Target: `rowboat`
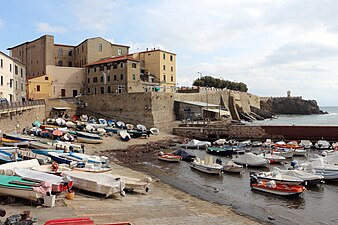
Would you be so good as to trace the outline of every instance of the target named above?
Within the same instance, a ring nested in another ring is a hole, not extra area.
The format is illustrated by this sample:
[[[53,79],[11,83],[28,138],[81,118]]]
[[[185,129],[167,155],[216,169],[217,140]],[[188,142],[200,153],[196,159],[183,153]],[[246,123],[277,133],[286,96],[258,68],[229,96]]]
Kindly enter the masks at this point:
[[[32,159],[30,160],[26,160],[15,162],[11,162],[4,164],[0,165],[0,174],[2,175],[13,176],[15,175],[14,170],[14,168],[30,168],[36,166],[40,166],[40,165],[37,159]]]
[[[73,186],[73,181],[71,180],[66,180],[63,178],[59,176],[29,169],[25,168],[14,168],[14,172],[17,176],[21,177],[25,180],[33,181],[35,182],[39,182],[46,181],[52,185],[52,192],[60,192],[68,190]]]
[[[123,176],[121,176],[117,174],[112,174],[113,177],[118,177],[122,179],[125,183],[125,190],[131,191],[138,190],[143,190],[148,193],[152,179],[149,177],[147,177],[143,179],[134,178]]]
[[[102,173],[92,173],[73,171],[67,171],[62,173],[62,176],[69,176],[74,182],[74,186],[77,188],[96,193],[100,194],[104,194],[107,197],[119,193],[123,196],[125,194],[123,189],[125,188],[125,182],[121,179],[113,176],[113,175]]]
[[[47,144],[48,143],[44,143],[39,141],[30,141],[29,146],[30,148],[37,149],[54,149],[56,148],[52,146]]]
[[[98,144],[102,143],[103,140],[102,139],[99,135],[85,132],[79,132],[81,131],[77,132],[77,138],[79,142],[89,143],[94,144]]]
[[[57,153],[61,153],[65,152],[63,150],[47,149],[31,149],[31,150],[33,153],[43,155],[48,156],[49,153],[53,152]]]
[[[152,133],[150,134],[157,135],[158,135],[160,131],[159,130],[158,128],[151,128],[148,130]]]
[[[34,137],[33,137],[26,135],[18,134],[14,134],[4,133],[3,136],[5,138],[13,140],[22,141],[35,141],[38,140]]]
[[[0,164],[5,163],[13,162],[21,160],[22,159],[18,157],[18,153],[15,151],[19,151],[17,150],[10,150],[10,152],[5,151],[1,150],[0,151]]]
[[[254,176],[255,175],[250,175],[250,185],[252,190],[256,190],[273,194],[284,196],[296,196],[302,194],[306,189],[305,187],[301,185],[297,185],[279,184],[274,181],[275,180],[269,181],[261,181]]]
[[[205,173],[212,174],[221,174],[223,169],[223,166],[215,163],[213,162],[212,157],[208,156],[210,157],[206,157],[204,161],[199,159],[200,158],[195,158],[195,160],[194,161],[190,163],[190,167],[194,169],[198,170]]]
[[[150,131],[136,130],[127,130],[127,131],[130,135],[132,138],[148,137],[150,133]]]
[[[29,141],[11,140],[13,139],[4,138],[4,137],[1,139],[2,145],[7,146],[23,147],[25,147],[29,146]]]
[[[165,154],[162,152],[161,151],[158,155],[158,159],[163,161],[170,162],[181,162],[179,161],[183,158],[180,156],[178,156],[174,154]]]

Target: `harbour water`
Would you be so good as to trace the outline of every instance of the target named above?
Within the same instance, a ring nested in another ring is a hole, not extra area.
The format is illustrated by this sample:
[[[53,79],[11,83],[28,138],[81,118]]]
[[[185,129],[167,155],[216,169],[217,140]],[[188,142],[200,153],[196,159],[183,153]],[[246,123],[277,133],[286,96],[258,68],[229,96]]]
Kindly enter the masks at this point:
[[[249,177],[249,171],[255,171],[268,170],[274,167],[285,169],[290,165],[291,160],[287,160],[285,164],[272,164],[267,168],[247,168],[243,175],[225,173],[222,176],[205,174],[190,168],[189,163],[183,161],[178,164],[159,161],[155,154],[142,156],[141,163],[133,165],[136,169],[140,169],[181,190],[207,201],[230,206],[237,212],[255,218],[260,221],[267,223],[278,224],[338,224],[338,216],[337,212],[338,204],[338,182],[329,182],[317,187],[308,187],[306,191],[300,196],[295,198],[289,198],[253,191],[251,191]],[[338,107],[323,107],[322,110],[326,111],[330,114],[319,115],[293,116],[280,116],[278,119],[256,122],[256,124],[305,125],[338,125]],[[203,159],[207,154],[205,150],[188,150],[187,151],[194,154]],[[307,161],[307,157],[294,157],[299,163]],[[320,152],[313,150],[309,150],[309,157]],[[227,162],[229,158],[222,157],[223,163]],[[256,153],[260,149],[251,149]]]

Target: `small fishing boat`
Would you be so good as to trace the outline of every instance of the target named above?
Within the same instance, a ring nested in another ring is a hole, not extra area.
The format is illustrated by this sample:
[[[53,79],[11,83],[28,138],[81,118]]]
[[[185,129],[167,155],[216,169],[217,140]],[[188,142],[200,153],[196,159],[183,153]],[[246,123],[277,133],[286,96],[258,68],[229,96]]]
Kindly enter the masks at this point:
[[[316,159],[311,162],[307,163],[303,163],[302,166],[308,171],[312,168],[315,172],[315,174],[324,176],[324,180],[329,180],[333,181],[334,180],[338,180],[338,166],[333,164],[328,164],[324,162],[323,158],[319,158],[317,159]]]
[[[0,150],[0,164],[12,162],[21,161],[21,158],[20,158],[18,153],[16,152],[19,150],[10,150],[8,151]]]
[[[112,174],[113,177],[118,177],[122,179],[125,183],[125,190],[131,191],[138,190],[143,190],[148,193],[152,179],[149,177],[147,177],[142,179],[129,177],[125,176],[121,176],[117,174]]]
[[[62,173],[62,177],[69,176],[74,182],[74,186],[77,188],[96,193],[103,194],[107,197],[111,196],[112,195],[120,193],[123,197],[125,195],[124,190],[125,186],[125,182],[121,179],[110,174],[102,173],[91,173],[75,171],[67,171]]]
[[[56,175],[46,173],[25,168],[14,168],[14,173],[25,180],[27,180],[35,182],[41,182],[46,181],[52,185],[52,192],[56,192],[59,193],[63,191],[69,190],[73,185],[73,181],[68,179],[68,180]]]
[[[37,159],[32,159],[30,160],[26,160],[14,162],[10,162],[5,164],[0,165],[0,174],[2,175],[13,176],[15,175],[14,170],[14,168],[30,168],[34,166],[40,166],[40,165]]]
[[[66,127],[71,128],[75,128],[75,123],[71,121],[67,121],[65,125]]]
[[[139,123],[136,127],[136,129],[142,131],[146,131],[147,129],[144,125],[140,124]]]
[[[294,154],[295,150],[294,152],[294,149],[286,148],[274,148],[272,152],[272,154],[278,155],[282,156],[286,158],[292,158]]]
[[[319,141],[315,143],[314,147],[319,150],[323,150],[330,149],[331,147],[330,143],[328,141],[324,140],[319,140]]]
[[[121,121],[116,121],[118,122],[115,122],[116,127],[121,128],[119,129],[123,129],[125,127],[125,123]]]
[[[189,153],[182,149],[180,149],[172,153],[173,154],[179,156],[181,156],[183,161],[187,161],[191,162],[197,157],[194,155]]]
[[[66,121],[62,118],[57,118],[55,121],[56,124],[61,127],[66,125]]]
[[[132,130],[136,127],[132,124],[126,124],[126,126],[125,126],[127,130]]]
[[[302,185],[309,186],[315,186],[313,185],[323,184],[324,176],[320,175],[317,175],[313,173],[309,173],[305,171],[297,170],[299,169],[285,170],[281,170],[279,169],[279,173],[283,174],[281,175],[286,175],[296,177],[303,180]],[[274,168],[274,170],[278,169],[278,168]]]
[[[37,200],[42,197],[46,195],[46,193],[51,191],[51,185],[46,183],[47,182],[43,182],[43,184],[35,182],[28,181],[16,176],[12,176],[0,175],[0,195],[18,197],[36,201]]]
[[[266,167],[269,163],[269,161],[268,160],[261,157],[252,153],[246,153],[243,155],[239,156],[235,158],[233,158],[233,161],[238,164],[247,166],[258,167]]]
[[[263,158],[264,158],[268,160],[269,160],[270,164],[273,163],[278,163],[283,161],[287,159],[283,156],[269,153],[263,153],[258,156],[261,156]]]
[[[299,145],[302,146],[304,146],[305,149],[309,149],[313,147],[313,145],[311,141],[309,140],[301,140]]]
[[[68,164],[58,164],[54,162],[53,164],[40,165],[36,165],[29,168],[35,171],[38,171],[50,174],[52,174],[60,176],[62,172],[67,171],[72,171],[72,170]]]
[[[245,154],[245,149],[244,147],[236,146],[226,145],[222,147],[208,147],[207,149],[207,153],[211,154],[224,156],[231,157],[233,155],[241,154]]]
[[[230,160],[231,161],[226,162],[228,163],[223,166],[223,170],[224,172],[235,173],[239,173],[243,172],[243,168],[244,169],[242,165],[239,165]]]
[[[97,164],[102,164],[104,165],[109,163],[108,157],[104,156],[99,156],[87,155],[82,153],[70,152],[69,155],[70,156],[75,158],[81,161]]]
[[[215,141],[214,140],[213,145],[217,145],[221,146],[225,144],[226,144],[227,140],[226,142],[226,139],[219,139]]]
[[[77,134],[77,138],[79,142],[89,143],[94,144],[98,144],[102,143],[103,140],[102,139],[99,135],[91,133],[83,132],[78,131]]]
[[[301,184],[305,181],[301,179],[293,176],[290,176],[282,174],[277,170],[276,169],[271,172],[260,172],[256,174],[257,178],[261,181],[269,181],[273,180],[278,184],[299,185]]]
[[[212,174],[221,174],[224,166],[214,163],[212,158],[211,156],[207,156],[204,161],[199,159],[200,158],[195,158],[193,162],[190,163],[190,167],[194,169],[198,170],[205,173]]]
[[[120,132],[119,130],[119,135],[122,141],[129,141],[131,138],[130,134],[125,130],[121,130]]]
[[[302,194],[306,189],[303,185],[299,185],[277,184],[274,180],[268,181],[260,181],[254,174],[250,174],[250,185],[252,190],[256,190],[273,194],[284,196],[296,196]]]
[[[158,128],[150,128],[150,130],[151,134],[156,135],[158,135],[160,131],[159,130]]]
[[[207,141],[201,141],[194,139],[190,141],[189,141],[186,143],[184,143],[180,145],[179,146],[187,148],[194,148],[198,149],[203,148],[207,148],[212,145],[211,144],[211,143]]]
[[[94,173],[104,173],[112,170],[109,166],[108,164],[100,165],[99,165],[92,163],[79,163],[74,166],[72,164],[71,169],[73,171],[80,171]]]
[[[122,131],[126,131],[123,129],[118,128],[114,127],[109,127],[111,126],[107,127],[102,128],[106,130],[106,133],[118,133]]]
[[[161,151],[158,155],[158,159],[163,161],[170,162],[180,162],[180,161],[182,157],[180,156],[178,156],[174,154],[165,154]]]
[[[34,137],[27,135],[18,134],[14,134],[4,133],[3,136],[4,138],[18,141],[35,141],[38,140]]]
[[[136,130],[127,130],[127,131],[130,135],[132,138],[148,137],[150,133],[150,131]]]
[[[294,154],[292,155],[297,156],[305,156],[307,152],[307,150],[303,149],[295,149],[294,152]]]
[[[252,147],[258,147],[262,146],[263,143],[260,141],[253,141],[252,143]]]
[[[29,145],[29,141],[11,140],[13,139],[4,138],[4,136],[1,140],[2,145],[7,146],[23,147],[28,147]]]
[[[47,149],[31,149],[31,150],[33,153],[47,156],[50,155],[48,154],[53,152],[56,153],[61,153],[65,152],[63,150]]]
[[[94,222],[88,217],[82,217],[80,218],[64,218],[49,220],[44,223],[44,225],[65,225],[69,224],[74,225],[94,225]]]
[[[35,149],[54,149],[56,148],[52,146],[47,144],[48,143],[37,141],[31,141],[29,142],[29,146],[32,150],[32,148]]]

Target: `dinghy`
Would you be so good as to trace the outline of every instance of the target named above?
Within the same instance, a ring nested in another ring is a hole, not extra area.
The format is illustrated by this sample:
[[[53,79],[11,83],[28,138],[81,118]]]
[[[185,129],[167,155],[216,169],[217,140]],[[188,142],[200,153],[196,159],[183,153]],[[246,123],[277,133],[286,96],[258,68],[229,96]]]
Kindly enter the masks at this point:
[[[147,130],[145,126],[141,124],[138,124],[136,127],[136,129],[142,131],[146,131]]]
[[[266,167],[269,163],[269,161],[268,160],[261,157],[252,153],[246,153],[243,155],[239,156],[235,158],[233,158],[233,161],[238,164],[247,166],[256,167]]]
[[[250,185],[252,190],[256,190],[273,194],[284,196],[296,196],[302,194],[306,189],[303,185],[299,185],[277,184],[274,180],[270,181],[261,181],[254,175],[256,174],[250,174]]]
[[[125,130],[121,130],[120,132],[119,130],[119,135],[122,141],[129,141],[131,138],[130,134]]]
[[[158,135],[160,131],[159,130],[158,128],[150,128],[150,130],[151,134],[156,135]]]
[[[74,187],[88,191],[96,193],[103,194],[107,197],[111,196],[112,195],[120,193],[123,197],[125,193],[123,189],[125,188],[125,183],[122,179],[115,177],[114,176],[110,174],[100,173],[92,173],[73,171],[67,171],[62,173],[62,176],[69,176],[74,182]]]
[[[180,162],[180,161],[182,157],[180,156],[178,156],[174,154],[165,154],[161,151],[158,155],[158,159],[163,161],[170,162]]]
[[[313,145],[311,141],[309,140],[301,140],[299,145],[304,147],[305,149],[309,149],[313,147]]]
[[[21,161],[21,158],[17,155],[20,155],[16,152],[19,150],[14,150],[6,151],[0,150],[0,164],[12,162],[19,161]]]
[[[314,147],[319,150],[323,150],[330,149],[331,147],[330,143],[328,141],[324,140],[319,140],[319,141],[315,143]]]
[[[207,156],[204,161],[199,159],[200,158],[195,158],[195,160],[194,161],[190,163],[190,167],[194,169],[198,170],[205,173],[212,174],[221,174],[224,166],[214,163],[212,158],[211,156]]]

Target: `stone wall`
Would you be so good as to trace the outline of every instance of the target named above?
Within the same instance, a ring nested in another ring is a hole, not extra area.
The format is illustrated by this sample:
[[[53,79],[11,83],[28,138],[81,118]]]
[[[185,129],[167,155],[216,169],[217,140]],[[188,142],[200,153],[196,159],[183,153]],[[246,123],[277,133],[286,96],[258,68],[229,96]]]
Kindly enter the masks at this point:
[[[60,99],[46,99],[45,102],[46,106],[45,107],[45,117],[47,118],[52,117],[53,119],[54,115],[53,107],[66,107],[71,108],[65,112],[71,116],[77,114],[77,106],[75,103],[76,99],[74,98],[62,98]]]
[[[37,120],[42,121],[45,117],[45,106],[41,106],[39,107],[30,109],[17,112],[13,112],[8,114],[2,114],[0,118],[0,129],[2,133],[11,132],[17,132],[21,131],[25,127],[31,127],[33,122]]]

